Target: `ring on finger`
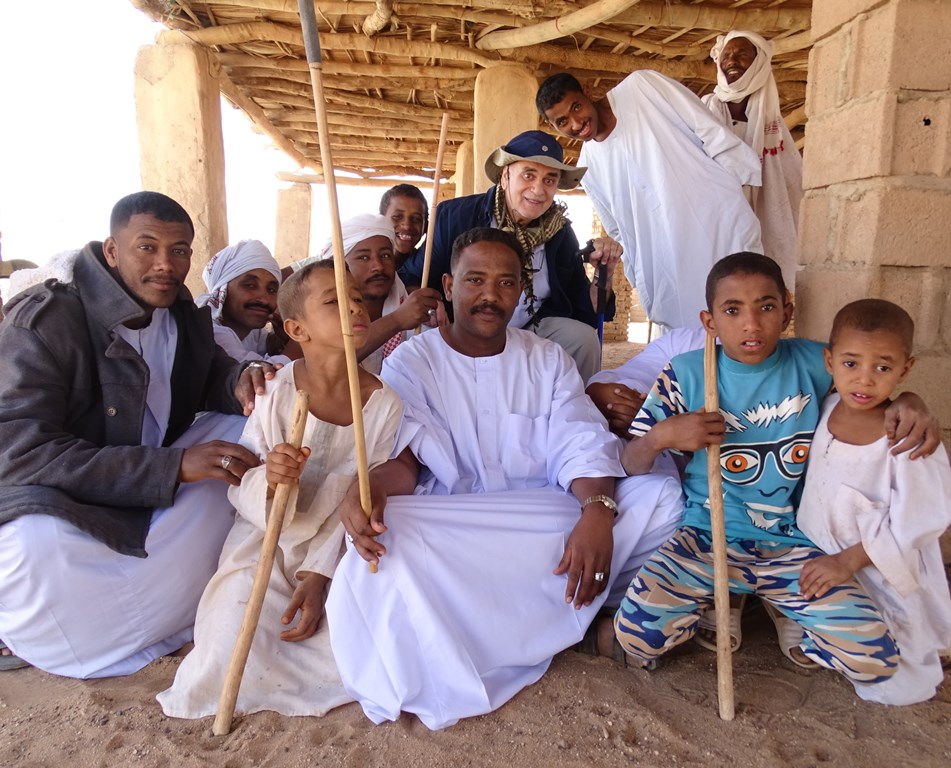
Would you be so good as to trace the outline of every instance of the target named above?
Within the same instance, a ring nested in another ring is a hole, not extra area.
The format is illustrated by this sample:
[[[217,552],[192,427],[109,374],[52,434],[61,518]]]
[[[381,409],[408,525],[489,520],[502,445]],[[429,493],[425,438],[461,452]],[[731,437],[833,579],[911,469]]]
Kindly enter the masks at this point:
[[[427,310],[427,314],[430,318],[431,317],[435,316],[436,312],[436,310],[432,308]]]
[[[229,455],[225,455],[221,457],[220,464],[222,468],[227,471],[233,459],[233,457]]]
[[[594,581],[598,583],[602,583],[605,581],[606,575],[604,572],[596,572],[593,577]]]
[[[346,535],[346,540],[351,544],[355,543],[354,542],[354,537],[348,532]]]

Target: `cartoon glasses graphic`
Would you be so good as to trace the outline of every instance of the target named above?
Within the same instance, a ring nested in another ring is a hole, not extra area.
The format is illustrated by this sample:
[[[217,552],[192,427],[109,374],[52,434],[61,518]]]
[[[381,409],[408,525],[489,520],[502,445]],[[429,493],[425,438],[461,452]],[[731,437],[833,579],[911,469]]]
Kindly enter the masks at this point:
[[[795,481],[803,473],[813,435],[813,431],[797,433],[778,443],[749,443],[721,446],[721,457],[720,461],[724,479],[735,484],[743,485],[755,483],[762,477],[768,463],[767,458],[772,454],[777,471],[784,477]]]

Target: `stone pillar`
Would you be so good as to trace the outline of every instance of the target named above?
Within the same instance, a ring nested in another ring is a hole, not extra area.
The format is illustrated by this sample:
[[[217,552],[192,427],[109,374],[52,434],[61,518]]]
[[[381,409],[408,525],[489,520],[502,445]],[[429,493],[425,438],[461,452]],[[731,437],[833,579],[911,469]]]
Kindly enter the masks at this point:
[[[195,230],[192,265],[187,282],[193,293],[205,290],[199,274],[209,258],[228,244],[223,146],[217,64],[206,50],[191,43],[181,34],[163,35],[163,42],[140,48],[135,62],[135,93],[140,149],[140,167],[142,188],[167,194],[183,205],[193,219]]]
[[[484,161],[493,150],[521,132],[538,128],[539,118],[533,102],[539,84],[525,66],[517,64],[500,64],[483,70],[477,75],[474,94],[473,160],[474,164],[473,192],[485,192],[491,184],[484,172]]]
[[[276,222],[276,233],[274,257],[282,267],[311,255],[310,250],[310,237],[312,202],[311,185],[306,183],[294,183],[293,185],[278,191]]]
[[[455,169],[455,197],[463,197],[474,193],[474,173],[473,142],[468,140],[459,144],[456,154]]]
[[[902,305],[916,321],[916,364],[905,385],[922,395],[945,427],[945,443],[951,438],[951,276],[951,78],[951,3],[939,0],[814,0],[812,22],[814,46],[810,53],[804,179],[805,195],[800,218],[800,260],[804,267],[797,278],[797,333],[808,338],[827,339],[834,313],[847,302],[863,297],[880,297]]]

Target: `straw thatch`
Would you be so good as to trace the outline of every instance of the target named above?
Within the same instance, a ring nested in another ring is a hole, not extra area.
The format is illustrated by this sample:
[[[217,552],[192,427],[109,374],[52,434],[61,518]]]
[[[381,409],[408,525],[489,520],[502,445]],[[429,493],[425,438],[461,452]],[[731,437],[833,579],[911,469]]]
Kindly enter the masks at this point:
[[[315,7],[319,24],[335,166],[365,179],[396,175],[432,175],[442,111],[451,115],[444,175],[453,173],[454,147],[472,136],[474,82],[479,71],[498,62],[520,62],[540,80],[556,71],[571,71],[597,97],[634,70],[650,68],[676,78],[701,95],[712,90],[716,74],[708,53],[717,34],[734,28],[752,29],[775,41],[774,67],[784,113],[795,131],[803,122],[811,0],[425,0],[419,2],[316,0]],[[131,0],[136,7],[215,53],[222,68],[221,90],[257,127],[302,165],[322,174],[315,121],[296,0]],[[574,162],[579,148],[568,145],[567,156]]]

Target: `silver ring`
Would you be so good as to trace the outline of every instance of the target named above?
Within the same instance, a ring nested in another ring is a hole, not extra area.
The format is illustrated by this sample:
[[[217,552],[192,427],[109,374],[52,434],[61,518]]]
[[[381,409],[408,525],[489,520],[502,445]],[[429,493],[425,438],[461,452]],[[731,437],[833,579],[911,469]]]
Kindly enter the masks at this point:
[[[606,574],[603,572],[596,572],[593,577],[594,581],[600,583],[605,581]]]
[[[346,538],[349,543],[352,544],[354,543],[354,539],[352,535],[348,532],[346,535]]]
[[[224,470],[228,470],[229,467],[233,459],[233,457],[229,455],[223,455],[220,461],[221,466]]]
[[[264,368],[268,366],[268,364],[262,361],[251,361],[246,367],[247,369],[256,368]]]
[[[436,309],[428,309],[427,312],[428,316],[431,317],[435,316],[436,312]]]

